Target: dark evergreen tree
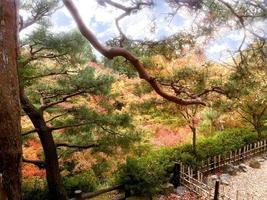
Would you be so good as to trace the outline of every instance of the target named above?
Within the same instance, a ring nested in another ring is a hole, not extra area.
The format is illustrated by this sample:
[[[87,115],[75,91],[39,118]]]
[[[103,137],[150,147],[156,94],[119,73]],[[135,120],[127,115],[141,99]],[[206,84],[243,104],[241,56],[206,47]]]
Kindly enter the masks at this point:
[[[129,143],[139,138],[131,124],[130,118],[127,113],[120,111],[116,111],[115,96],[109,93],[115,78],[87,64],[89,60],[95,59],[90,47],[79,34],[72,32],[56,34],[48,32],[46,27],[41,27],[26,38],[22,44],[20,63],[20,74],[22,81],[21,83],[24,88],[22,92],[21,99],[22,105],[25,112],[31,120],[34,126],[34,130],[28,130],[24,135],[32,134],[37,131],[43,147],[45,158],[44,164],[47,174],[47,180],[50,194],[52,199],[62,199],[66,197],[60,174],[57,149],[73,148],[79,150],[83,149],[96,148],[100,151],[111,152],[116,149],[116,146],[127,147]],[[40,164],[40,161],[31,161],[24,159],[27,162]],[[58,130],[63,130],[65,134],[57,134]],[[93,102],[93,98],[99,99]],[[52,136],[56,135],[56,139]]]

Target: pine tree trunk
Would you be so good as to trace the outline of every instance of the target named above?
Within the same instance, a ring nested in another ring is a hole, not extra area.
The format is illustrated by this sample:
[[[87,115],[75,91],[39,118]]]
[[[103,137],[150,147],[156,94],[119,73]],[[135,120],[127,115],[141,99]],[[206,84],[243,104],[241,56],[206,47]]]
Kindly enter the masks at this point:
[[[0,172],[2,175],[2,179],[3,189],[9,200],[17,200],[21,199],[21,157],[22,153],[21,144],[20,121],[19,87],[17,68],[18,44],[18,2],[15,0],[0,0]]]
[[[44,152],[45,158],[46,175],[48,186],[50,199],[53,200],[66,200],[67,198],[66,192],[63,185],[60,174],[58,158],[56,147],[54,141],[51,130],[47,126],[44,119],[42,115],[31,103],[24,93],[23,88],[21,88],[21,95],[20,93],[22,106],[24,110],[27,114],[31,120],[34,126],[37,130],[37,132],[41,141]]]

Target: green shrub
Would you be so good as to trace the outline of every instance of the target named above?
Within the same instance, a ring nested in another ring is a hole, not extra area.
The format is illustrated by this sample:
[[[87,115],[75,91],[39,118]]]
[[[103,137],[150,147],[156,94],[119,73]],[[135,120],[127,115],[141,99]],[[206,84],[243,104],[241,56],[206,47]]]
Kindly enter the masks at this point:
[[[239,129],[235,128],[237,129],[231,129],[219,132],[216,132],[213,136],[202,138],[200,140],[197,145],[197,155],[198,155],[200,159],[205,159],[208,157],[217,155],[222,154],[226,154],[233,150],[238,149],[247,144],[249,144],[257,141],[258,139],[257,134],[248,130],[244,129]]]
[[[106,174],[112,166],[111,161],[109,161],[104,158],[100,157],[101,158],[97,158],[97,162],[92,166],[92,170],[93,170],[96,177],[100,180],[101,180],[101,183],[104,183],[109,180],[107,179],[110,178],[106,176]]]
[[[69,197],[73,197],[74,191],[77,190],[81,190],[84,192],[91,192],[96,190],[99,184],[98,183],[97,179],[93,173],[89,172],[82,172],[84,173],[75,174],[77,175],[63,177],[63,182],[66,190]],[[49,199],[48,196],[48,191],[46,181],[42,179],[36,178],[33,179],[25,180],[22,185],[22,192],[23,200],[45,200]]]
[[[48,192],[46,182],[42,179],[36,178],[32,178],[34,179],[28,179],[23,181],[22,184],[22,199],[25,200],[47,200],[48,198]]]
[[[83,172],[75,175],[63,177],[63,182],[68,195],[70,198],[73,195],[75,190],[81,190],[84,192],[91,192],[96,190],[99,184],[96,177],[95,176],[92,172]]]
[[[196,168],[209,157],[221,154],[226,154],[233,150],[241,148],[244,145],[256,142],[258,139],[257,133],[242,129],[230,129],[223,131],[214,133],[212,136],[199,138],[196,149],[198,150],[194,153],[190,144],[186,144],[170,148],[164,148],[148,151],[145,155],[133,157],[127,159],[126,163],[120,166],[116,175],[117,183],[122,184],[134,194],[145,195],[151,195],[160,192],[165,184],[170,180],[174,162],[179,161]],[[101,161],[98,165],[93,166],[92,171],[80,173],[72,176],[63,177],[63,181],[69,197],[72,197],[75,190],[81,190],[84,192],[91,192],[96,190],[99,185],[98,179],[103,179],[103,174],[109,166],[109,163]],[[45,181],[41,179],[33,179],[23,183],[23,199],[28,200],[41,200],[48,199],[47,187]],[[262,131],[262,137],[267,139],[267,131]]]
[[[179,161],[195,168],[199,167],[203,161],[204,161],[209,157],[221,154],[221,155],[226,154],[233,150],[238,149],[247,144],[255,142],[258,140],[257,134],[248,130],[242,129],[231,129],[214,133],[212,136],[200,138],[197,144],[197,152],[194,153],[190,144],[186,144],[172,148],[164,148],[152,151],[141,157],[134,157],[128,158],[126,163],[120,167],[119,171],[118,182],[124,185],[134,193],[143,195],[146,194],[153,194],[161,191],[163,185],[169,181],[174,164],[175,161]],[[263,137],[267,138],[267,132],[263,132]]]
[[[133,193],[139,195],[150,195],[159,192],[162,188],[163,184],[169,180],[169,177],[166,171],[167,163],[163,162],[159,162],[162,160],[158,160],[155,155],[151,155],[141,158],[142,157],[134,158],[128,158],[125,164],[120,167],[119,171],[119,175],[118,179],[119,183],[124,185],[126,189],[129,189]]]

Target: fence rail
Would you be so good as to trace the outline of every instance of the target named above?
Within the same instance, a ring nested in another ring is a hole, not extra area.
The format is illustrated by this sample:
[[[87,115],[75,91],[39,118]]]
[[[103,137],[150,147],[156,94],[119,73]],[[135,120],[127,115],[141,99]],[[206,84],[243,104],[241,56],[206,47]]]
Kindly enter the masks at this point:
[[[215,199],[217,200],[221,199],[224,200],[232,200],[232,199],[223,193],[220,193],[219,191],[219,184],[215,186],[217,187],[217,192],[215,187],[211,187],[206,184],[203,182],[203,178],[204,176],[202,172],[198,171],[194,175],[194,170],[190,167],[180,164],[180,172],[181,184],[187,188],[191,191],[195,193],[203,198],[207,200]],[[217,196],[217,198],[214,197]]]
[[[228,164],[237,163],[241,161],[262,153],[267,152],[267,140],[263,140],[254,143],[246,145],[241,148],[237,150],[232,151],[225,155],[220,155],[208,158],[205,163],[203,160],[201,167],[196,172],[192,167],[181,164],[183,163],[178,164],[181,166],[175,168],[180,170],[178,176],[181,180],[177,182],[179,182],[190,190],[201,196],[205,199],[213,199],[220,200],[218,199],[229,200],[234,200],[224,194],[224,190],[221,192],[219,192],[219,183],[217,190],[218,196],[215,198],[216,195],[215,188],[207,185],[203,182],[203,178],[207,173],[213,172],[217,169],[220,169]],[[237,195],[238,197],[238,190]]]
[[[203,173],[208,173],[214,171],[223,167],[228,164],[235,163],[239,162],[246,159],[251,158],[251,157],[267,151],[267,140],[261,140],[263,141],[254,142],[256,143],[246,145],[241,148],[237,150],[232,151],[229,153],[225,155],[218,155],[207,159],[206,162],[204,160],[199,170]]]

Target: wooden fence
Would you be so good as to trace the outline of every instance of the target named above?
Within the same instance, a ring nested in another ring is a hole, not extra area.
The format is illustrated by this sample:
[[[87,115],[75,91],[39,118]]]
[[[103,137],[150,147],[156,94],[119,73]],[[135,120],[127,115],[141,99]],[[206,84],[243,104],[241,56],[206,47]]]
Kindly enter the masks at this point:
[[[198,170],[194,170],[189,166],[184,165],[180,162],[178,167],[173,168],[180,171],[173,172],[180,174],[175,176],[180,178],[179,183],[197,194],[203,198],[208,200],[213,199],[220,200],[218,199],[228,200],[232,200],[231,198],[224,194],[224,189],[219,192],[219,182],[217,186],[217,192],[215,187],[211,187],[207,185],[203,182],[203,177],[208,174],[215,171],[215,170],[220,169],[228,164],[235,163],[251,158],[251,157],[262,153],[267,152],[267,140],[262,140],[252,144],[246,145],[241,148],[237,150],[232,151],[225,155],[219,155],[209,158],[205,161],[203,161],[201,166]],[[253,199],[253,195],[249,194],[246,194],[246,199]],[[237,197],[240,196],[239,191],[236,191],[236,199],[240,199]],[[251,198],[248,197],[251,196]]]
[[[252,144],[246,145],[241,148],[237,150],[232,151],[225,155],[219,155],[209,158],[205,161],[203,161],[201,167],[197,171],[192,168],[181,163],[176,163],[175,171],[174,172],[174,176],[178,185],[182,185],[203,198],[209,200],[213,199],[220,200],[234,200],[224,194],[224,190],[219,191],[219,181],[212,187],[211,187],[204,183],[203,179],[205,175],[216,170],[221,168],[228,164],[232,163],[236,163],[249,158],[256,155],[267,151],[267,140],[261,140],[263,141],[256,142]],[[111,191],[121,189],[123,186],[115,186],[110,188],[104,189],[96,192],[90,193],[83,193],[80,191],[76,191],[76,194],[74,200],[80,200],[94,197]],[[129,192],[125,192],[125,194],[122,194],[115,199],[125,199],[129,196]],[[238,190],[236,199],[238,199]],[[251,199],[250,197],[246,199]]]
[[[246,145],[239,149],[232,151],[225,155],[219,155],[212,157],[208,158],[206,161],[202,161],[202,166],[201,164],[200,170],[202,173],[206,173],[213,172],[217,169],[221,169],[223,167],[228,164],[235,163],[237,163],[244,160],[252,157],[261,153],[267,152],[267,140],[261,140],[263,141],[254,142],[256,143]]]
[[[194,171],[191,167],[189,167],[184,165],[180,163],[180,167],[178,167],[180,170],[180,176],[181,180],[180,183],[191,191],[202,197],[204,199],[209,200],[213,199],[218,200],[222,199],[223,200],[232,200],[232,199],[223,193],[220,193],[219,190],[219,184],[218,180],[214,186],[215,187],[211,187],[206,184],[203,182],[203,178],[204,176],[202,172],[198,171],[197,170],[195,174]]]

